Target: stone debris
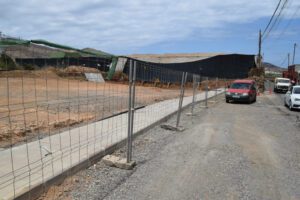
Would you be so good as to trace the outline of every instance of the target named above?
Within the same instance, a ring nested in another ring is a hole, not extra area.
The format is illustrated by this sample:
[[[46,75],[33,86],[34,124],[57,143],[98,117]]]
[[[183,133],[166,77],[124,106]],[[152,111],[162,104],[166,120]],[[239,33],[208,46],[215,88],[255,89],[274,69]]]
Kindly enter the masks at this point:
[[[124,158],[119,157],[112,155],[108,155],[104,157],[102,158],[104,159],[102,159],[105,164],[112,167],[116,167],[121,169],[132,170],[136,163],[134,162],[136,161],[132,161],[128,163],[127,164],[127,160]]]

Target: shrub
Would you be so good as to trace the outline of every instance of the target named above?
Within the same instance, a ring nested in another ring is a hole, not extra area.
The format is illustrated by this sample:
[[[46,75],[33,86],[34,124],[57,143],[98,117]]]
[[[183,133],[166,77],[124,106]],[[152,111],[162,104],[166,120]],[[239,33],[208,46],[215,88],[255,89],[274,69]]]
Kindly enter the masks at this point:
[[[5,54],[1,54],[0,59],[0,70],[16,70],[17,68],[16,64],[15,63],[9,56]]]
[[[32,64],[24,64],[23,67],[24,70],[33,70],[38,69],[38,67]]]

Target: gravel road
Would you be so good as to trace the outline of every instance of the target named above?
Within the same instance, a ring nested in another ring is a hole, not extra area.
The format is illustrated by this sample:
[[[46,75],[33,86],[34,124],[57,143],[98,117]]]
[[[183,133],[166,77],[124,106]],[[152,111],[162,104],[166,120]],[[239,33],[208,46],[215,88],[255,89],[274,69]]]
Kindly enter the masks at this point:
[[[157,127],[138,137],[134,143],[134,152],[133,159],[137,161],[137,166],[131,171],[107,167],[101,162],[75,176],[76,182],[67,193],[73,199],[271,199],[289,199],[296,200],[300,199],[300,128],[299,111],[292,112],[283,106],[280,95],[266,93],[265,95],[259,96],[256,103],[250,105],[246,104],[226,104],[220,96],[219,103],[211,105],[209,109],[196,109],[196,116],[182,116],[182,125],[187,129],[181,133],[168,131]],[[115,154],[122,155],[126,152],[126,148],[121,148]],[[175,124],[175,117],[168,121]]]

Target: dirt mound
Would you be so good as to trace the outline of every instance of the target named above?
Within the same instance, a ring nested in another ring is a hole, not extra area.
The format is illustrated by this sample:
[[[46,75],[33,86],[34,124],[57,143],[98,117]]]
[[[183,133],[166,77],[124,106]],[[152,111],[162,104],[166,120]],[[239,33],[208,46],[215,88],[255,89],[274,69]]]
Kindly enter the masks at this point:
[[[70,66],[68,67],[64,69],[63,70],[62,68],[63,72],[68,73],[100,73],[100,71],[98,69],[94,68],[79,66]]]
[[[58,78],[57,71],[54,67],[48,67],[50,68],[46,68],[38,70],[20,70],[4,71],[0,71],[0,78],[7,78],[5,77],[14,78],[23,78],[21,77],[28,78]]]
[[[44,68],[40,70],[34,70],[33,73],[38,77],[45,78],[43,77],[52,78],[59,78],[59,76],[57,74],[57,69],[53,67],[46,67],[48,68]]]
[[[60,77],[68,78],[69,79],[73,79],[86,80],[84,73],[101,73],[98,69],[94,68],[79,66],[68,66],[70,67],[62,68],[55,68],[55,70],[56,74]]]
[[[84,73],[100,73],[99,69],[94,68],[79,66],[70,66],[65,68],[61,68],[53,67],[49,66],[49,67],[36,70],[18,70],[4,71],[0,71],[0,78],[12,77],[17,78],[22,78],[20,77],[29,78],[47,78],[45,77],[52,78],[58,78],[62,76],[64,77],[67,76],[72,75],[70,76],[79,75],[84,75]]]

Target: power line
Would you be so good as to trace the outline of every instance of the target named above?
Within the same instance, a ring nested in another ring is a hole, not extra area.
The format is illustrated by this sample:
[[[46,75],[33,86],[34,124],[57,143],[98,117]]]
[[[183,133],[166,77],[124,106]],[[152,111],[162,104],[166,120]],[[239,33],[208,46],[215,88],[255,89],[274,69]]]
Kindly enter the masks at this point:
[[[266,31],[270,25],[278,9],[280,5],[282,0],[279,0],[279,1],[275,10],[268,24],[263,32],[262,36],[264,36],[264,35]]]
[[[285,7],[287,2],[289,1],[287,0],[283,3],[283,4],[276,18],[275,19],[275,20],[272,25],[268,31],[266,35],[263,39],[264,42],[266,40],[273,29],[274,27],[278,27],[276,26],[280,23],[281,19],[281,16],[283,15],[281,15]]]
[[[287,13],[286,12],[289,8],[291,6],[291,2],[293,1],[288,1],[284,7],[284,10],[280,11],[282,12],[278,14],[280,15],[277,19],[276,17],[276,21],[274,23],[273,27],[271,27],[273,32],[276,32],[281,23],[285,17]],[[279,34],[275,34],[275,38],[277,35]],[[276,22],[277,20],[277,24]]]
[[[282,65],[287,61],[288,57],[288,56],[289,55],[285,56],[284,60],[281,62],[280,66],[284,66]]]
[[[289,20],[285,27],[284,27],[282,31],[276,39],[278,39],[282,37],[285,33],[288,28],[294,19],[296,15],[297,15],[300,10],[300,6],[299,5],[295,11],[292,16],[289,17]]]
[[[276,34],[275,38],[273,39],[276,39],[272,41],[272,44],[270,43],[268,43],[269,45],[265,46],[265,50],[267,49],[271,49],[270,45],[274,46],[273,45],[277,43],[278,43],[278,42],[286,32],[290,26],[295,20],[295,15],[296,17],[300,10],[300,5],[296,6],[298,7],[291,7],[294,8],[294,11],[290,12],[289,13],[287,17],[288,20],[284,27],[282,27],[282,29],[280,33],[281,34]],[[293,6],[290,4],[294,1],[292,0],[290,0],[288,4],[289,4],[288,7],[289,7]],[[286,62],[287,56],[284,61],[282,62]],[[296,41],[292,40],[294,41],[292,42],[298,42]],[[298,44],[300,43],[299,41]]]
[[[267,35],[263,38],[263,41],[267,39],[270,33],[275,26],[276,24],[277,26],[277,22],[279,23],[281,19],[281,16],[282,12],[285,8],[288,1],[289,0],[285,0],[285,1],[281,7],[281,8],[278,14],[275,19],[275,20],[272,25],[268,31]]]

